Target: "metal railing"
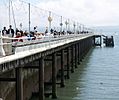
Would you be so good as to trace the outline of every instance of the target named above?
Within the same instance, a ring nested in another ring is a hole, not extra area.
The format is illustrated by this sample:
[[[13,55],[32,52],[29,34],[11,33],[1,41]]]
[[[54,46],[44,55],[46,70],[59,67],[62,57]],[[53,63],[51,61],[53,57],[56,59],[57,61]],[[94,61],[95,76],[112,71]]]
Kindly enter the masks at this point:
[[[28,51],[30,52],[31,50],[33,54],[33,50],[41,49],[41,52],[43,48],[48,48],[49,46],[49,49],[55,47],[59,45],[57,44],[61,45],[65,44],[70,41],[71,42],[72,40],[72,42],[76,40],[78,38],[84,36],[89,35],[89,33],[87,34],[78,34],[62,35],[58,36],[60,35],[58,35],[54,37],[55,36],[48,36],[42,37],[39,39],[36,38],[36,40],[28,40],[28,37],[13,38],[5,37],[1,35],[0,36],[0,56],[5,56],[18,53],[21,52]],[[16,41],[14,43],[14,40],[19,40],[21,39],[26,41],[22,42]]]

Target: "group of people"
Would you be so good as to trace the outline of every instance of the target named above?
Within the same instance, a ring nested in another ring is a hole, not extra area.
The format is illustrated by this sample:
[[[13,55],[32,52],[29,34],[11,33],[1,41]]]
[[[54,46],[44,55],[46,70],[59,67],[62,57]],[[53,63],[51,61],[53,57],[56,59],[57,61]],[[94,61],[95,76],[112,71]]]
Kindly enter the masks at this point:
[[[14,39],[11,41],[17,41],[22,42],[27,39],[28,40],[33,40],[41,38],[45,36],[49,36],[56,37],[62,35],[69,34],[73,34],[75,33],[70,31],[64,32],[66,31],[59,32],[53,29],[50,30],[50,32],[48,32],[48,27],[46,27],[46,29],[44,33],[38,33],[37,30],[37,26],[32,29],[34,30],[29,32],[31,33],[26,32],[28,31],[23,32],[22,30],[18,30],[18,28],[16,28],[15,32],[13,28],[12,30],[12,25],[10,25],[8,31],[5,26],[4,28],[3,26],[2,35],[6,37],[10,37],[21,38],[19,39]],[[87,31],[85,32],[79,32],[78,30],[77,34],[82,33],[89,33]]]
[[[3,36],[14,37],[15,32],[14,31],[12,28],[12,25],[10,25],[8,31],[6,27],[3,27],[2,34]]]
[[[32,31],[29,33],[26,31],[22,32],[24,31],[18,29],[17,27],[16,30],[12,29],[12,25],[10,25],[8,31],[6,27],[3,27],[2,34],[2,36],[12,38],[14,39],[12,41],[16,41],[23,42],[23,39],[25,40],[26,39],[31,40],[31,39],[33,40],[37,37],[35,36],[37,32],[36,30],[36,27],[34,27],[34,31]],[[22,39],[15,39],[16,38],[22,38]]]

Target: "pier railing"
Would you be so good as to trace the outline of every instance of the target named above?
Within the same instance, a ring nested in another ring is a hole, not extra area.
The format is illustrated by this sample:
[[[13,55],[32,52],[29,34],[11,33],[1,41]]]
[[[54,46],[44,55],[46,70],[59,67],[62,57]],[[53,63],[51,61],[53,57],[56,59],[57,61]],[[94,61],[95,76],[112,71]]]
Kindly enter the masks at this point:
[[[62,45],[66,44],[70,42],[76,41],[78,39],[82,37],[83,39],[83,36],[88,36],[93,34],[91,33],[87,33],[89,34],[75,34],[65,35],[57,36],[56,38],[48,36],[43,37],[39,39],[33,40],[28,40],[27,41],[23,42],[12,42],[13,40],[18,39],[18,40],[21,39],[25,39],[25,40],[27,39],[25,38],[13,38],[5,37],[1,36],[0,39],[1,43],[0,41],[0,47],[1,51],[0,54],[1,56],[5,56],[18,53],[23,52],[27,52],[27,54],[33,52],[31,53],[42,52],[44,50],[49,48],[49,49],[59,46],[57,45]],[[4,40],[8,41],[3,43]]]

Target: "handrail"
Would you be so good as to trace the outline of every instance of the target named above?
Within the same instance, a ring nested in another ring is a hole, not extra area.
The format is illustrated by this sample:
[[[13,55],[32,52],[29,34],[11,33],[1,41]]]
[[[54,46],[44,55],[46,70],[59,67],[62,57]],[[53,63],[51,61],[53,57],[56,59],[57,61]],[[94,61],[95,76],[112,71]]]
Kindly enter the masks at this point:
[[[72,34],[68,35],[63,35],[59,36],[56,38],[47,36],[43,37],[40,39],[32,40],[24,42],[13,42],[9,43],[11,42],[7,43],[1,43],[0,46],[2,49],[4,45],[11,45],[11,49],[15,48],[13,49],[15,49],[14,52],[15,53],[16,53],[29,50],[35,49],[39,48],[44,47],[47,45],[47,46],[50,45],[48,46],[53,45],[54,45],[60,42],[64,42],[68,40],[72,40],[73,39],[74,41],[74,38],[78,38],[76,37],[83,35],[87,35],[85,34]],[[11,38],[2,36],[0,39],[2,40],[3,39],[16,40],[17,39],[18,40],[23,39],[27,40],[25,39],[29,39],[24,37],[16,38]],[[2,56],[5,56],[6,55],[4,50],[3,48],[2,54],[3,52]]]
[[[9,56],[7,56],[0,58],[0,64],[1,64],[12,61],[19,59],[23,59],[22,58],[30,56],[44,51],[55,48],[59,46],[64,46],[62,45],[68,44],[72,42],[78,41],[86,38],[94,36],[94,34],[83,34],[85,35],[80,35],[76,37],[68,39],[69,38],[66,39],[52,42],[42,43],[37,45],[25,46],[22,48],[22,47],[19,47],[15,50],[18,51],[14,54]],[[23,49],[21,50],[20,48],[21,48]]]

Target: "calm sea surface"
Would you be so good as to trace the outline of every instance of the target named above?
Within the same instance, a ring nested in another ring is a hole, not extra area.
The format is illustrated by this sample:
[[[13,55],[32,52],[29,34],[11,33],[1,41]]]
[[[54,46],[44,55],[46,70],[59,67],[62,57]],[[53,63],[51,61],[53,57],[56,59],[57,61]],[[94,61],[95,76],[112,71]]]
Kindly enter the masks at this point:
[[[57,93],[58,99],[56,100],[119,100],[119,36],[117,35],[114,36],[115,42],[115,47],[113,48],[101,47],[103,48],[97,47],[92,49],[87,55],[81,64],[75,71],[75,73],[71,74],[70,73],[71,77],[70,79],[65,81],[65,88],[62,88],[58,87],[57,89]],[[51,100],[53,99],[47,98],[44,100]],[[33,100],[38,100],[34,98]]]

